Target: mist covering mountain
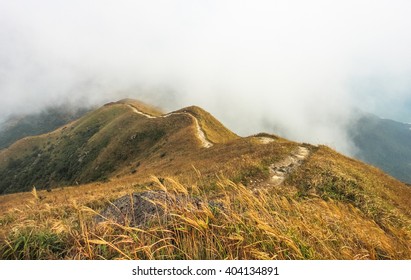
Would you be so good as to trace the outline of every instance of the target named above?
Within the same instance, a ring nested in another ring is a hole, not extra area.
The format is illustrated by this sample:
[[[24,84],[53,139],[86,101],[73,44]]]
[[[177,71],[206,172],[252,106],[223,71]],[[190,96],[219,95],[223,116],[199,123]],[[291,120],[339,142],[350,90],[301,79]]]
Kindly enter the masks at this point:
[[[239,134],[244,136],[266,130],[265,121],[275,121],[276,131],[289,139],[318,144],[326,144],[346,154],[353,154],[355,147],[346,128],[353,118],[353,107],[360,106],[361,110],[405,122],[410,122],[411,104],[410,100],[411,42],[411,1],[353,1],[298,0],[282,1],[211,1],[135,1],[125,0],[118,3],[102,0],[98,4],[94,1],[67,1],[41,0],[42,6],[34,1],[0,1],[0,119],[16,112],[25,111],[35,112],[51,105],[72,101],[82,104],[99,104],[128,97],[154,104],[171,111],[195,104],[207,110]]]
[[[38,113],[32,113],[26,114],[22,113],[13,115],[1,123],[0,124],[0,150],[7,147],[16,141],[27,136],[31,136],[38,135],[52,131],[63,125],[68,123],[82,116],[92,108],[84,108],[72,106],[67,106],[61,105],[59,106],[50,106]]]
[[[358,119],[350,128],[350,136],[357,149],[354,155],[357,158],[382,169],[389,174],[404,182],[411,184],[411,124],[407,124],[387,119],[383,119],[373,114],[361,114]]]

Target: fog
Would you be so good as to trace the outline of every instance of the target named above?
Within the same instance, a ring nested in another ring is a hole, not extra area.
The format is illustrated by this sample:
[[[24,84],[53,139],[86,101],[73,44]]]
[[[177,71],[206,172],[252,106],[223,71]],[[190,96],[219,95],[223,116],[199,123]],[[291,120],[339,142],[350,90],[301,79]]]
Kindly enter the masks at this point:
[[[356,150],[347,138],[347,127],[355,118],[354,111],[361,110],[405,122],[411,121],[411,2],[397,0],[383,1],[361,0],[337,1],[258,1],[107,1],[74,0],[0,1],[0,120],[11,114],[34,112],[52,104],[98,104],[126,97],[136,98],[170,110],[194,104],[202,107],[213,114],[237,134],[246,135],[264,131],[281,135],[297,141],[326,144],[350,155]]]

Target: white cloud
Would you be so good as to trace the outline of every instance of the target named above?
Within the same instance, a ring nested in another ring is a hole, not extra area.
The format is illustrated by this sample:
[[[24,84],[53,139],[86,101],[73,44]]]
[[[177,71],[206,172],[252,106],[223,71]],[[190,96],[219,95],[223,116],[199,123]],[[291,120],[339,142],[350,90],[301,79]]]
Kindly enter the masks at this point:
[[[130,95],[160,104],[168,109],[194,104],[202,106],[217,116],[228,126],[240,134],[248,134],[277,127],[276,132],[296,140],[328,144],[346,152],[350,152],[351,146],[347,139],[345,126],[350,120],[352,107],[357,107],[386,115],[389,111],[410,99],[411,43],[411,2],[398,0],[384,1],[359,0],[344,1],[208,1],[24,1],[0,1],[0,116],[20,110],[32,110],[54,102],[63,102],[66,98],[94,102],[119,98],[123,95]]]

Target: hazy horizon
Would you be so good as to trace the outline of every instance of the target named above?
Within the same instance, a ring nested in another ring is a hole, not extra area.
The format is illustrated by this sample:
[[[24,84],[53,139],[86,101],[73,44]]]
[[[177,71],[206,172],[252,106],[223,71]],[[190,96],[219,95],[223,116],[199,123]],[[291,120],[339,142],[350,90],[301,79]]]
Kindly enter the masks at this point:
[[[20,112],[31,113],[53,104],[97,104],[128,97],[135,98],[171,110],[194,104],[202,107],[217,117],[228,127],[242,136],[262,131],[279,134],[297,141],[326,144],[351,155],[356,149],[347,136],[347,127],[355,116],[354,111],[359,110],[403,122],[411,122],[411,17],[411,2],[399,0],[383,1],[360,0],[337,3],[329,1],[148,1],[60,1],[56,0],[24,1],[0,1],[0,120],[13,113]]]

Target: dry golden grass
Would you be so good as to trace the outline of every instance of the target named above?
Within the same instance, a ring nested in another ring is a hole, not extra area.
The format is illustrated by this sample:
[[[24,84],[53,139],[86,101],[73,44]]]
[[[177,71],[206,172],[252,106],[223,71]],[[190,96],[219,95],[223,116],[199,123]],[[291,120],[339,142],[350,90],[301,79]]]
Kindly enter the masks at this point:
[[[296,188],[284,186],[279,192],[274,188],[259,189],[253,191],[241,184],[222,178],[217,181],[218,191],[211,195],[207,189],[196,184],[184,185],[172,179],[158,180],[149,188],[165,190],[172,196],[183,194],[199,198],[204,201],[213,200],[219,206],[210,206],[206,203],[201,207],[192,204],[170,206],[167,210],[167,219],[154,220],[148,228],[131,227],[113,222],[95,223],[93,217],[113,199],[132,192],[144,190],[148,187],[133,183],[122,185],[107,184],[82,186],[75,188],[67,188],[47,193],[42,191],[17,195],[18,194],[0,197],[2,232],[2,240],[0,244],[0,253],[2,259],[407,259],[411,257],[409,229],[403,228],[390,228],[389,232],[383,229],[372,219],[368,217],[352,204],[313,196],[309,198],[301,199],[296,196]]]

